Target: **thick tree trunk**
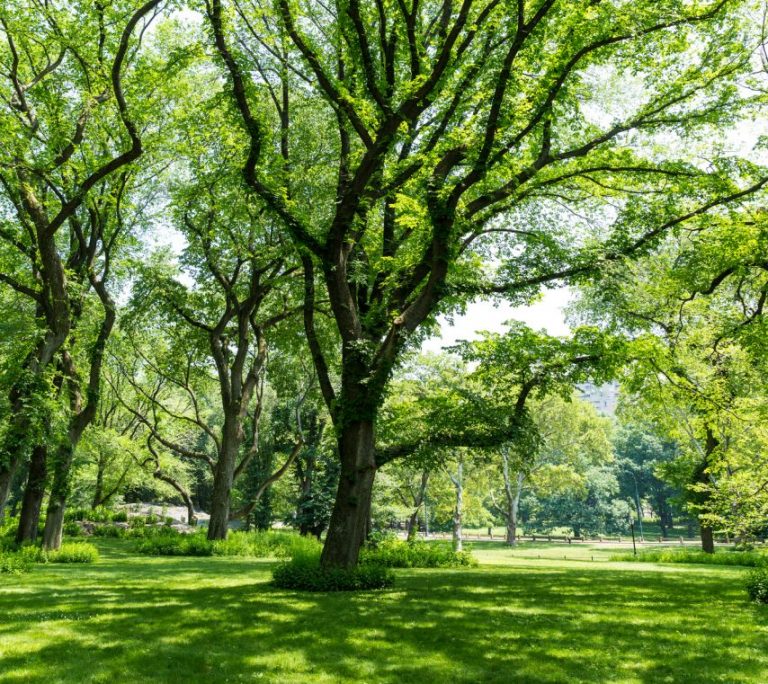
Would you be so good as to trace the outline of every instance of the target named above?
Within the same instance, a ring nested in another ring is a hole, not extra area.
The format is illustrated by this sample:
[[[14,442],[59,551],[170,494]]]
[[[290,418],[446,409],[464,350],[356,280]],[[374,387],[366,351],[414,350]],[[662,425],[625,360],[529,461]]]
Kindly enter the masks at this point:
[[[227,464],[220,461],[215,468],[210,517],[207,538],[211,540],[221,540],[226,539],[228,530],[233,468],[228,468]]]
[[[37,539],[40,514],[46,486],[47,476],[47,447],[43,445],[37,445],[33,449],[29,467],[29,471],[23,499],[20,518],[16,536],[17,543],[31,542]]]
[[[353,567],[357,564],[360,550],[365,540],[375,474],[374,426],[373,421],[354,421],[343,427],[339,440],[339,449],[341,465],[339,484],[326,540],[321,557],[321,564],[326,567]]]
[[[707,526],[701,525],[701,534],[702,550],[703,552],[713,554],[715,550],[714,543],[714,531],[711,526]]]
[[[242,441],[243,435],[240,422],[237,418],[225,417],[225,421],[222,431],[222,444],[218,461],[214,470],[213,493],[212,491],[210,518],[207,537],[210,540],[222,540],[227,538],[230,515],[231,495],[237,458]]]
[[[453,547],[454,551],[463,551],[463,545],[462,522],[463,500],[463,461],[459,460],[457,468],[456,476],[451,478],[454,484],[456,496],[453,517]]]
[[[73,437],[70,433],[70,439],[57,449],[54,464],[54,473],[46,516],[46,520],[43,533],[43,547],[48,550],[56,550],[60,548],[63,534],[64,516],[67,500],[69,494],[71,467],[75,449],[79,439],[79,435]]]

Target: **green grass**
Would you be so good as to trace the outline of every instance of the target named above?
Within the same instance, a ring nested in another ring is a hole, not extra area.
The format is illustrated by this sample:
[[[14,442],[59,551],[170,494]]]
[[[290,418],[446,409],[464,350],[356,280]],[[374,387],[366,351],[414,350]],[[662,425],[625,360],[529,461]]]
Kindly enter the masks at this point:
[[[389,684],[443,682],[768,682],[768,608],[750,604],[743,587],[744,571],[736,568],[599,562],[584,556],[563,561],[552,546],[552,558],[527,558],[525,549],[473,548],[481,568],[399,570],[395,589],[371,593],[318,595],[279,590],[268,584],[274,562],[236,557],[150,557],[133,555],[126,540],[100,540],[101,560],[88,566],[43,565],[22,576],[0,576],[0,682],[293,682],[297,683],[382,682]]]
[[[644,549],[636,555],[630,552],[611,555],[611,560],[635,562],[648,562],[696,564],[753,567],[768,567],[768,554],[764,551],[737,551],[729,549],[716,549],[714,553],[706,553],[698,549],[680,548],[663,548],[665,549],[648,550]]]

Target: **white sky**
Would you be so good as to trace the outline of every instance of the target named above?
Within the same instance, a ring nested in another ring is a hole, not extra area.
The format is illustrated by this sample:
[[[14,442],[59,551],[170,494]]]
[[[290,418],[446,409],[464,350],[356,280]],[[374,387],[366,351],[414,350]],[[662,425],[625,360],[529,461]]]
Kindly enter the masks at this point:
[[[535,330],[544,329],[550,334],[562,336],[568,334],[570,330],[566,323],[563,310],[571,301],[573,296],[569,289],[563,288],[545,291],[540,300],[529,306],[513,307],[506,303],[496,305],[488,301],[476,302],[468,306],[466,315],[455,317],[453,325],[444,318],[439,319],[441,326],[441,335],[428,338],[422,345],[422,352],[440,352],[443,347],[451,345],[460,340],[470,340],[478,338],[478,331],[502,332],[506,327],[505,322],[512,320],[522,321]]]

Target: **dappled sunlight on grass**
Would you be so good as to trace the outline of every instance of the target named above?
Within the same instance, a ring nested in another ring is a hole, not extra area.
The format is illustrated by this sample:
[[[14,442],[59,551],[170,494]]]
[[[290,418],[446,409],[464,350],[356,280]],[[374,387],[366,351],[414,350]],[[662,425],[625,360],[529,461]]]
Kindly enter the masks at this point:
[[[389,591],[355,594],[313,595],[279,590],[270,586],[270,563],[233,558],[150,558],[133,556],[116,547],[105,548],[100,563],[87,567],[40,567],[29,575],[0,580],[0,682],[266,681],[299,682],[373,681],[378,682],[553,682],[768,681],[768,612],[747,603],[739,570],[623,564],[500,558],[502,564],[474,569],[398,571],[398,586]]]

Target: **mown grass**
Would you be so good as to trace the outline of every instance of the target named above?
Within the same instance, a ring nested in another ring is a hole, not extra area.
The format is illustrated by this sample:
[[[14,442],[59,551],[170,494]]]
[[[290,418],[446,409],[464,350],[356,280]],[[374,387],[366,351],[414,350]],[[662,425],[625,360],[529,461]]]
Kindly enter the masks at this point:
[[[667,548],[654,550],[644,550],[636,555],[629,553],[621,553],[612,555],[610,560],[636,562],[673,563],[715,565],[753,567],[768,567],[768,554],[764,551],[738,551],[727,549],[716,549],[715,553],[706,553],[700,550],[691,549]]]
[[[125,540],[102,540],[100,561],[90,566],[37,566],[29,575],[0,577],[0,682],[228,682],[245,681],[313,683],[350,682],[648,682],[768,682],[768,609],[750,604],[743,587],[744,571],[733,568],[659,565],[528,558],[492,548],[475,551],[485,565],[478,568],[398,570],[396,588],[372,593],[321,595],[278,590],[269,584],[272,562],[234,557],[183,558],[134,556]]]

